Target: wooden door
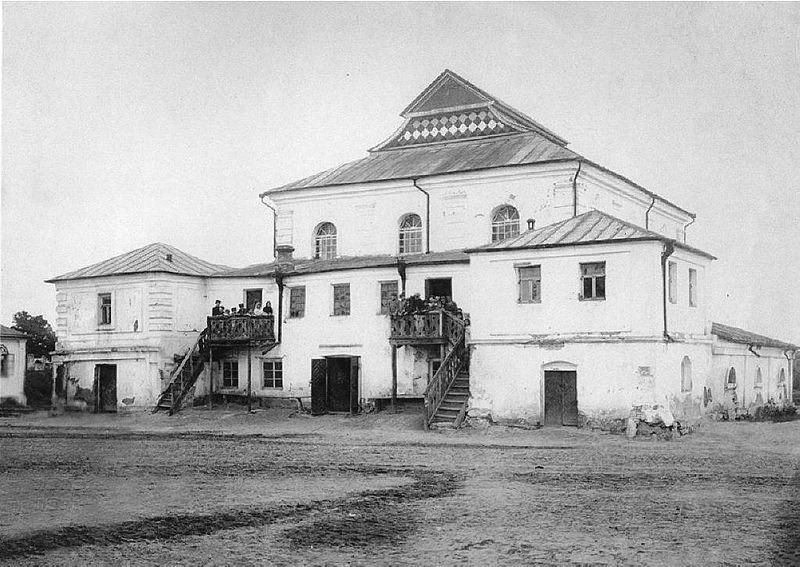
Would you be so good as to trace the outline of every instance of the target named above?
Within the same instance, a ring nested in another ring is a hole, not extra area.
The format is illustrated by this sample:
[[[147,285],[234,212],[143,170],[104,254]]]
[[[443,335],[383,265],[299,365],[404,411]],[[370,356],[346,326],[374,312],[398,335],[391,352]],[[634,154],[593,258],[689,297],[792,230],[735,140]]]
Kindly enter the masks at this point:
[[[324,357],[319,359],[312,359],[311,372],[311,411],[312,415],[321,415],[327,413],[327,361]]]
[[[351,412],[351,359],[348,357],[333,357],[328,359],[328,374],[327,407],[328,411],[337,412]]]
[[[545,371],[544,420],[544,425],[578,425],[578,417],[576,371]]]
[[[359,409],[359,365],[360,357],[350,357],[350,415],[358,413]]]
[[[117,406],[117,366],[112,364],[96,365],[97,403],[97,412],[116,412]]]

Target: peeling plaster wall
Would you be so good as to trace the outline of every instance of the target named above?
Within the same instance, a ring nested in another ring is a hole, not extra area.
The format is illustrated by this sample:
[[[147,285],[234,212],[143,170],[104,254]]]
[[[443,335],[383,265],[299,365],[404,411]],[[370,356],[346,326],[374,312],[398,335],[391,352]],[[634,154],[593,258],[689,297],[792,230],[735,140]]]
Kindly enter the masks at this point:
[[[154,405],[161,391],[161,383],[157,352],[142,352],[140,353],[105,353],[97,355],[85,354],[71,357],[66,363],[67,385],[66,389],[68,403],[74,404],[90,410],[94,409],[95,402],[93,393],[95,370],[97,364],[112,364],[117,366],[117,410]]]
[[[589,422],[629,418],[633,406],[658,404],[669,407],[678,419],[697,418],[701,413],[705,377],[710,361],[710,345],[706,343],[668,343],[660,342],[618,343],[610,342],[568,343],[562,346],[527,344],[496,344],[478,345],[473,348],[470,371],[471,388],[470,415],[489,416],[496,420],[524,420],[530,423],[541,423],[543,414],[544,384],[544,368],[576,370],[578,395],[578,410]],[[691,391],[681,392],[681,362],[684,356],[690,356],[696,369]]]

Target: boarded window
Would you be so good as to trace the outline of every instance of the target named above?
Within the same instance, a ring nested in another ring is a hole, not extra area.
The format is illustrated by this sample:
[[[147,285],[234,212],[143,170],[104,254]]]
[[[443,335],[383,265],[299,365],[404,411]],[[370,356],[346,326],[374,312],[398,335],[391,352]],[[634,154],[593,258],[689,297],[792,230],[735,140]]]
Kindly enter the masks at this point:
[[[3,354],[0,360],[0,376],[4,377],[8,377],[13,376],[14,372],[15,359],[15,355],[11,354]]]
[[[726,386],[727,389],[736,389],[736,371],[732,366],[727,373]]]
[[[668,294],[669,302],[674,304],[677,303],[677,264],[673,262],[668,262]]]
[[[520,303],[536,303],[541,301],[541,266],[534,266],[518,267],[518,286],[519,294],[518,299]]]
[[[283,388],[283,377],[282,360],[278,359],[272,359],[263,361],[263,388]]]
[[[337,316],[350,315],[350,283],[344,284],[333,284],[333,315]]]
[[[682,361],[681,368],[681,390],[684,392],[688,392],[692,391],[692,364],[690,359],[688,356],[684,356]]]
[[[581,292],[580,299],[585,300],[601,300],[605,299],[605,262],[597,262],[593,263],[580,263],[581,279]]]
[[[223,388],[239,388],[239,383],[238,369],[239,364],[238,360],[231,361],[223,361]]]
[[[418,214],[409,214],[404,216],[400,223],[399,236],[399,254],[418,253],[422,252],[422,223]]]
[[[315,232],[315,253],[314,257],[317,259],[331,259],[336,257],[337,251],[337,231],[335,226],[329,222],[325,222],[318,226]]]
[[[112,322],[112,301],[110,293],[98,294],[98,303],[99,307],[98,320],[100,325],[110,325]]]
[[[688,283],[689,287],[689,305],[692,307],[696,307],[698,303],[697,300],[697,270],[690,268],[689,271],[689,279]]]
[[[384,315],[389,314],[391,311],[390,306],[392,301],[397,301],[398,293],[398,285],[397,281],[390,281],[386,282],[380,282],[380,313]]]
[[[289,318],[299,318],[304,317],[305,313],[306,290],[304,286],[290,288],[290,295]]]
[[[517,209],[509,205],[504,205],[496,209],[492,215],[492,242],[498,241],[513,237],[518,236],[520,231],[519,226],[520,218]]]

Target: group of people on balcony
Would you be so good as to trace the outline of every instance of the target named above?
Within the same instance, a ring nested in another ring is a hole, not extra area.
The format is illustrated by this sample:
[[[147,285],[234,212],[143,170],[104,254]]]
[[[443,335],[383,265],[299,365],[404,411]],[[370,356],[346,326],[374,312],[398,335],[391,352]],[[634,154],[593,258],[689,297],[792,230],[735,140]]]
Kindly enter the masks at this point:
[[[426,313],[434,311],[447,311],[453,314],[460,319],[464,318],[462,311],[451,298],[442,296],[432,296],[425,299],[421,298],[420,294],[414,294],[406,298],[402,292],[399,297],[393,293],[389,303],[389,315],[414,315]]]
[[[273,315],[273,311],[270,300],[262,307],[262,302],[256,302],[249,310],[242,302],[237,307],[227,308],[223,307],[221,300],[217,299],[210,313],[214,317],[249,316],[269,316]]]

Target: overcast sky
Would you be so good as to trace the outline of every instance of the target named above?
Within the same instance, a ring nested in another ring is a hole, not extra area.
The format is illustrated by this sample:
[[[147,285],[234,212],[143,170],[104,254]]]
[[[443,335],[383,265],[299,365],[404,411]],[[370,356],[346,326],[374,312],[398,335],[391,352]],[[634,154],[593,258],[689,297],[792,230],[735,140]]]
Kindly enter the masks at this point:
[[[697,222],[688,228],[689,243],[720,257],[710,272],[713,319],[800,344],[800,4],[469,4],[77,3],[7,3],[3,4],[2,165],[2,323],[9,324],[13,313],[21,309],[55,320],[55,288],[42,280],[159,240],[210,261],[238,266],[271,260],[271,214],[258,200],[258,192],[363,156],[400,125],[399,111],[447,67],[571,141],[571,148],[697,214]]]

